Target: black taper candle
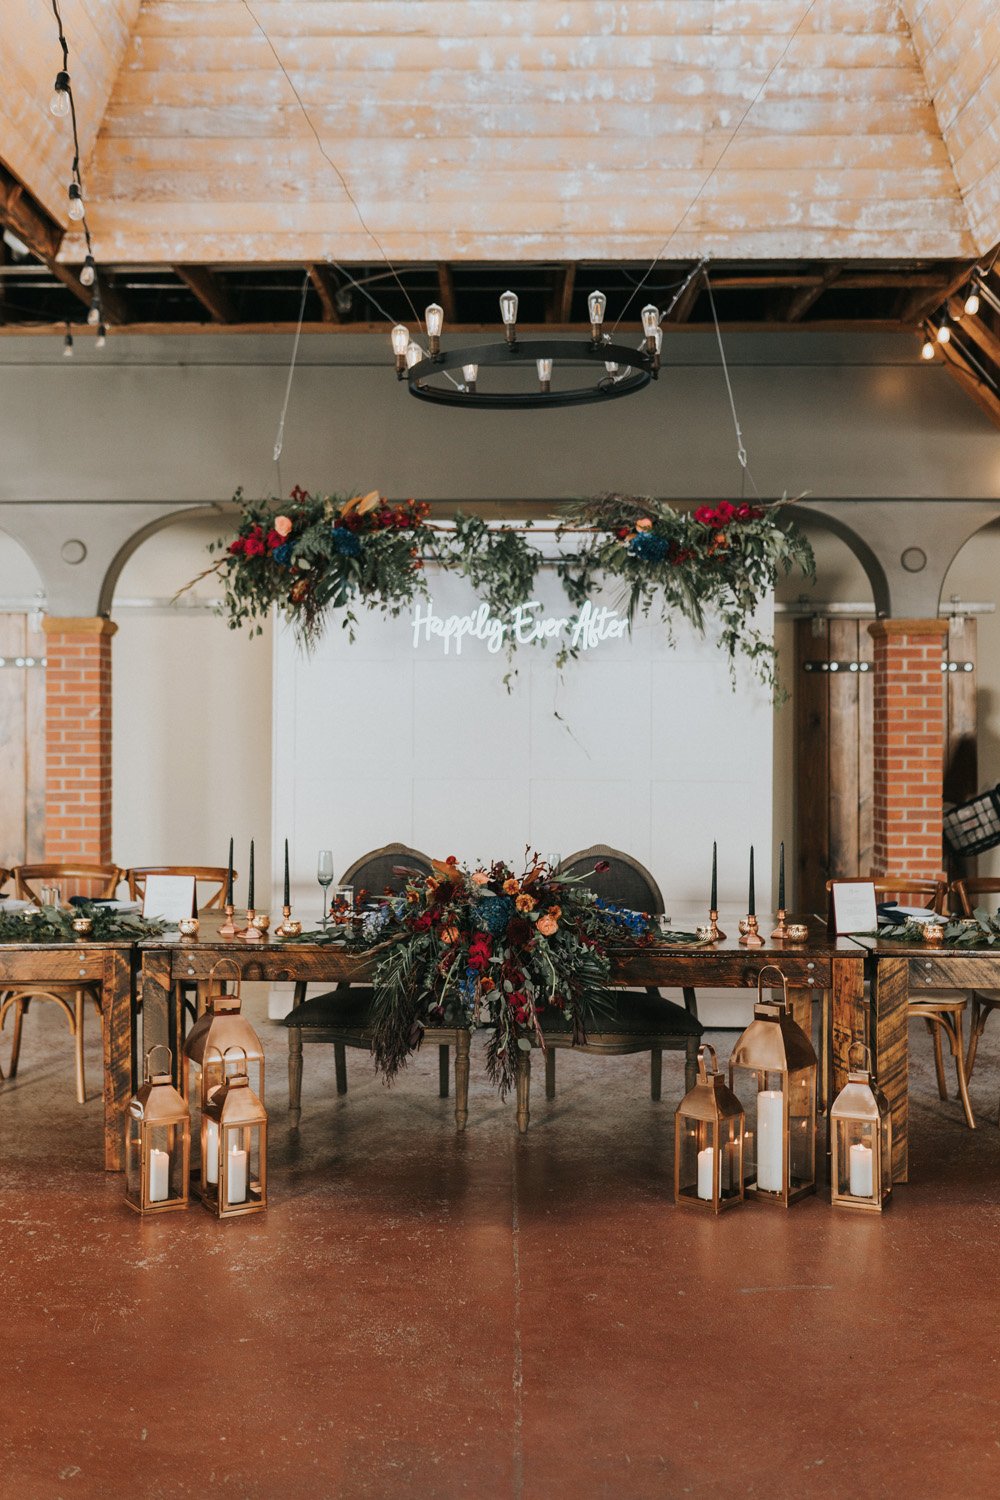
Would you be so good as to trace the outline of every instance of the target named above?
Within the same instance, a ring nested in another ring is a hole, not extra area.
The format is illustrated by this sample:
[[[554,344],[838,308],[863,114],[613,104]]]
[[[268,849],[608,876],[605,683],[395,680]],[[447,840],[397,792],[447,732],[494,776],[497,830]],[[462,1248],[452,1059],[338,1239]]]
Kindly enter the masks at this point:
[[[755,893],[754,870],[754,849],[751,845],[750,850],[749,886],[748,915],[755,916]]]
[[[288,839],[286,838],[284,842],[284,878],[283,905],[290,908],[290,884],[289,861],[289,852]]]
[[[254,866],[254,842],[251,838],[250,846],[249,859],[248,892],[247,903],[249,909],[255,910],[255,898],[254,885],[255,881]]]
[[[717,843],[713,840],[712,872],[711,883],[710,910],[715,911],[718,909],[717,887]]]
[[[226,891],[225,896],[225,905],[229,906],[233,906],[233,866],[234,844],[233,838],[231,836],[229,846],[229,851],[227,877]]]
[[[779,871],[778,894],[778,907],[780,911],[785,911],[785,848],[784,841],[781,841],[779,847]]]

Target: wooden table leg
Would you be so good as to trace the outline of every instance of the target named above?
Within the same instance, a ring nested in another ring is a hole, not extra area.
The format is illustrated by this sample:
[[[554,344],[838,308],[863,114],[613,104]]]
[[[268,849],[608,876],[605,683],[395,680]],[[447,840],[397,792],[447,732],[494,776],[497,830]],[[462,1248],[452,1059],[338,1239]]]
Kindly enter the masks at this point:
[[[530,1105],[531,1053],[525,1050],[518,1049],[516,1060],[516,1084],[517,1128],[520,1133],[526,1133],[529,1125]]]
[[[173,1003],[170,953],[148,949],[143,953],[140,980],[142,1015],[142,1048],[144,1054],[155,1045],[167,1045],[172,1051],[174,1082],[176,1087],[181,1088],[182,1060],[176,1034],[176,1012]]]
[[[466,1028],[458,1032],[455,1047],[454,1071],[455,1075],[455,1116],[456,1128],[461,1131],[465,1129],[468,1117],[468,1101],[470,1066],[470,1055],[471,1035]],[[447,1048],[441,1048],[442,1052],[447,1053]]]
[[[892,1128],[892,1182],[905,1182],[908,1177],[908,958],[881,957],[876,960],[871,985],[871,1041],[873,1066],[878,1082],[890,1105]]]
[[[811,989],[803,988],[794,988],[789,986],[788,994],[791,1002],[793,1019],[810,1040],[812,1036],[812,1003],[815,995]]]
[[[122,949],[109,949],[105,957],[102,985],[104,1072],[104,1158],[106,1171],[124,1171],[124,1127],[127,1108],[134,1089],[132,971],[129,951]]]

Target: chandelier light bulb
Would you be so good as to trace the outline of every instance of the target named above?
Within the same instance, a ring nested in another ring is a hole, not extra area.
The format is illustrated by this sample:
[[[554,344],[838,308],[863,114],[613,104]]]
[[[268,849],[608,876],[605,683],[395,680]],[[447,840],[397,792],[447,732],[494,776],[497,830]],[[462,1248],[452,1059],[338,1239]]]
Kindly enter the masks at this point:
[[[652,349],[660,322],[660,310],[652,304],[648,304],[642,308],[641,314],[642,328],[647,341]]]
[[[84,219],[85,207],[80,188],[78,184],[73,181],[68,188],[68,217],[76,223]]]
[[[88,326],[96,327],[101,321],[101,312],[99,303],[96,296],[92,301],[88,310],[87,319]]]
[[[462,367],[463,379],[466,385],[471,391],[475,390],[476,384],[478,377],[479,364],[467,364]]]
[[[611,362],[605,362],[605,368],[607,372],[612,379],[616,378],[620,371],[620,367],[617,363]]]
[[[980,305],[980,298],[974,284],[970,289],[964,304],[964,313],[972,317],[978,313]]]
[[[590,322],[593,342],[597,342],[604,319],[606,310],[606,295],[599,291],[593,291],[588,298],[588,311]]]
[[[553,363],[552,359],[548,358],[536,359],[536,368],[542,392],[547,392],[550,388]]]
[[[432,303],[425,310],[425,320],[428,336],[433,337],[439,337],[443,329],[444,312],[440,304]]]
[[[94,260],[91,254],[87,254],[79,278],[82,285],[86,287],[92,286],[95,282],[96,270]]]
[[[71,333],[68,330],[64,337],[63,346],[63,357],[72,357],[74,352],[74,341]]]
[[[407,348],[405,356],[406,368],[411,369],[423,359],[423,352],[416,343],[410,342]]]
[[[947,321],[943,319],[937,330],[936,338],[938,343],[943,345],[949,343],[951,339],[951,328]]]
[[[70,113],[69,74],[65,71],[60,71],[56,76],[53,93],[50,100],[49,108],[53,116],[64,117]]]
[[[934,342],[928,337],[924,343],[921,350],[921,357],[926,361],[933,360],[935,356],[935,351]]]
[[[394,326],[391,333],[391,342],[393,351],[396,356],[405,356],[410,340],[409,329],[401,323]]]
[[[513,345],[516,341],[516,326],[519,302],[517,294],[508,290],[501,294],[499,301],[502,319],[505,327],[507,343]]]
[[[99,323],[95,343],[95,348],[99,350],[106,346],[107,338],[107,331],[104,323]]]

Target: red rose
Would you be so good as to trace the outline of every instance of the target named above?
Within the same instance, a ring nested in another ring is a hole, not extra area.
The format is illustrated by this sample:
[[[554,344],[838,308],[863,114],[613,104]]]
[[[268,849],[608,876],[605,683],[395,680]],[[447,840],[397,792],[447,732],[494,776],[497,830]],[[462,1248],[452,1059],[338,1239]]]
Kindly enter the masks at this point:
[[[267,535],[267,546],[272,550],[282,545],[284,540],[283,536],[276,530],[272,528]]]
[[[709,506],[699,506],[694,513],[694,518],[697,523],[708,526],[716,524],[716,514]]]
[[[750,519],[751,515],[751,509],[750,505],[744,502],[739,505],[736,510],[736,518],[742,521]]]
[[[254,535],[246,538],[244,545],[244,552],[247,557],[253,557],[263,555],[266,549],[263,539]]]
[[[718,505],[715,515],[716,523],[720,525],[724,525],[733,518],[736,513],[735,507],[729,502],[723,501]]]
[[[430,912],[425,911],[416,918],[412,925],[412,929],[417,932],[425,932],[431,927],[432,919]]]
[[[235,555],[240,555],[244,553],[245,549],[245,540],[241,537],[236,537],[230,544],[228,548],[229,553]]]
[[[630,533],[630,527],[623,525],[617,528],[616,535],[619,539],[624,539],[628,537]]]

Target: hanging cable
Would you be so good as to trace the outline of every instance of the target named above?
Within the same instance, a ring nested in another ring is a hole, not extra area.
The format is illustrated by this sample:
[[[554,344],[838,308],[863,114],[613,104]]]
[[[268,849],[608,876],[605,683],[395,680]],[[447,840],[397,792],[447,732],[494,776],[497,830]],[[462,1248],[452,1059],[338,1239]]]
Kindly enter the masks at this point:
[[[273,459],[276,471],[278,494],[282,492],[280,461],[283,446],[285,422],[287,414],[303,324],[305,307],[309,284],[309,277],[307,272],[303,281],[297,325],[292,351],[284,396],[273,449]]]
[[[81,285],[93,288],[87,319],[88,324],[98,330],[95,346],[102,349],[106,340],[106,321],[102,305],[100,286],[97,280],[91,233],[88,220],[80,161],[81,153],[76,106],[69,67],[69,49],[58,0],[51,0],[62,57],[62,68],[57,72],[49,111],[58,118],[69,117],[71,124],[73,151],[70,182],[68,188],[68,217],[75,223],[80,223],[86,246],[86,255],[80,278]]]
[[[741,493],[742,499],[744,480],[748,479],[755,496],[760,499],[759,491],[749,468],[748,456],[737,411],[729,372],[713,293],[708,272],[704,269],[703,274],[714,326],[717,343],[735,432],[737,447],[737,459],[740,471]]]

